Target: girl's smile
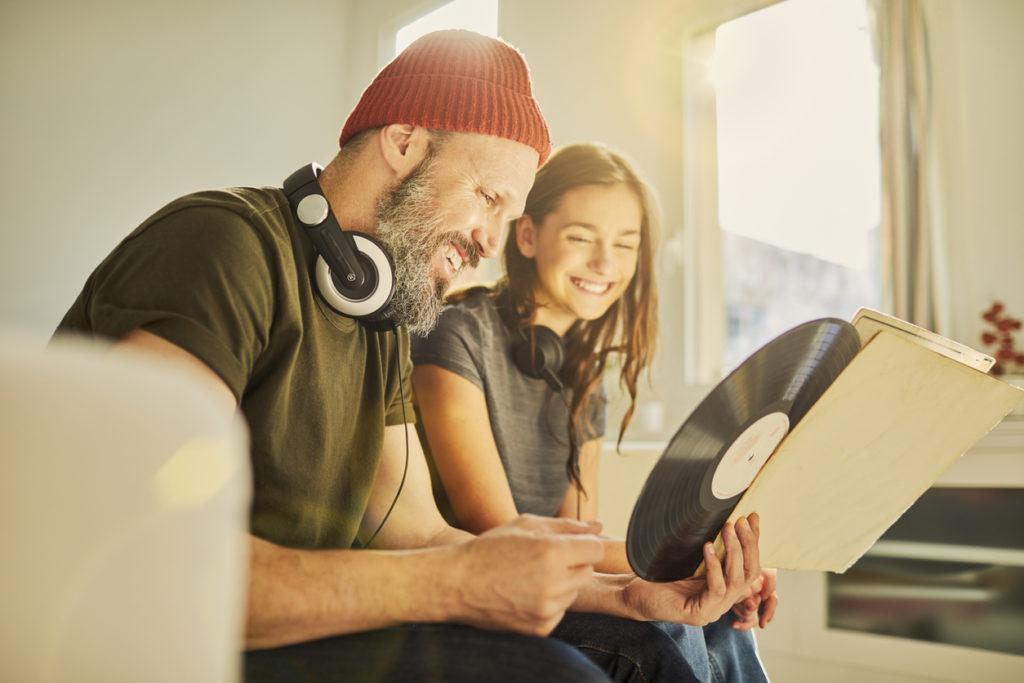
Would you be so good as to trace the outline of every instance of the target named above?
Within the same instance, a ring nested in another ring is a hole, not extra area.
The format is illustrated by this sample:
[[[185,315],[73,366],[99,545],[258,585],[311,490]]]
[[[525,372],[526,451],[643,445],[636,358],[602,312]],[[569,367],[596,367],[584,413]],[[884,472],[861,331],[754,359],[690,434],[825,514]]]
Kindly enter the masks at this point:
[[[636,270],[640,241],[642,214],[640,203],[633,190],[623,184],[608,185],[583,185],[567,191],[561,198],[555,210],[550,212],[538,226],[528,215],[517,222],[517,243],[524,256],[535,259],[540,284],[534,294],[539,305],[534,323],[546,325],[562,335],[578,319],[593,320],[602,316],[628,287]]]

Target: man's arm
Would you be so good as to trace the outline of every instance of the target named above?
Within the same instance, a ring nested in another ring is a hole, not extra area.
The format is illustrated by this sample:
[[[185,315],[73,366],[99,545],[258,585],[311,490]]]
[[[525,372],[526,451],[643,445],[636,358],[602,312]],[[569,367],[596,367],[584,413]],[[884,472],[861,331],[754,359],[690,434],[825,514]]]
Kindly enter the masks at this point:
[[[602,556],[601,543],[591,532],[594,527],[573,521],[525,516],[464,543],[405,551],[345,550],[300,550],[285,548],[254,538],[252,548],[246,645],[250,649],[271,647],[409,622],[457,622],[492,630],[506,630],[546,636],[557,624],[584,584],[591,580],[593,563]]]
[[[246,648],[266,648],[406,622],[459,622],[486,628],[544,635],[554,628],[583,585],[590,581],[592,566],[602,555],[601,543],[594,533],[600,527],[574,521],[523,517],[476,538],[446,527],[433,502],[425,462],[417,440],[410,439],[409,475],[394,510],[373,545],[384,547],[421,546],[469,540],[451,545],[410,550],[302,550],[287,548],[253,537],[251,543],[246,639]],[[181,348],[151,333],[137,330],[120,339],[115,349],[149,352],[207,384],[229,410],[236,409],[233,393],[208,366]],[[404,426],[387,428],[380,469],[362,530],[372,532],[394,498],[405,456]]]
[[[178,371],[190,376],[207,389],[230,415],[237,409],[237,403],[233,393],[224,381],[204,362],[184,349],[156,335],[141,329],[137,329],[128,333],[114,344],[114,351],[146,354],[174,367]]]

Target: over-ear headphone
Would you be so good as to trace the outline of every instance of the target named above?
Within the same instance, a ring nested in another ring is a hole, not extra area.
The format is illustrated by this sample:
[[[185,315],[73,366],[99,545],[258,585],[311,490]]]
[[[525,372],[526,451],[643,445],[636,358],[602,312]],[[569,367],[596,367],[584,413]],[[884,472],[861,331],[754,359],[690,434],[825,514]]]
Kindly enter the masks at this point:
[[[295,216],[311,239],[318,254],[315,269],[315,278],[318,290],[328,305],[345,316],[372,321],[383,319],[382,311],[390,301],[394,292],[394,264],[392,258],[378,241],[363,233],[342,230],[319,186],[318,177],[323,168],[313,163],[304,166],[293,173],[284,181],[283,188]]]
[[[527,376],[538,379],[544,379],[555,392],[562,392],[563,387],[558,375],[564,362],[565,354],[565,346],[560,336],[550,328],[536,324],[529,328],[529,332],[523,328],[513,304],[510,291],[506,289],[500,295],[498,306],[504,321],[512,336],[512,356],[517,367]]]
[[[346,316],[359,319],[370,326],[391,329],[395,335],[396,366],[399,352],[398,329],[382,312],[394,295],[394,261],[381,244],[373,238],[362,233],[342,230],[319,186],[318,177],[323,168],[312,162],[298,169],[284,181],[283,188],[295,216],[311,239],[318,254],[315,268],[317,288],[324,300],[336,311]],[[398,501],[405,484],[410,458],[408,430],[405,430],[405,466],[394,499],[377,527],[363,547],[369,547],[384,526]],[[403,418],[406,423],[403,376],[399,367],[398,375]]]
[[[577,490],[576,503],[576,518],[581,520],[581,499],[583,492],[579,476],[578,462],[579,432],[571,417],[571,410],[566,392],[558,376],[565,359],[565,345],[561,338],[554,330],[542,325],[531,326],[528,333],[521,324],[510,291],[506,288],[498,295],[497,308],[505,324],[512,336],[512,355],[517,368],[529,377],[545,380],[552,390],[560,396],[569,415],[570,447],[569,461],[576,474],[575,486]]]
[[[537,325],[530,327],[529,335],[521,326],[516,326],[513,331],[514,339],[514,357],[517,367],[528,376],[545,380],[554,391],[560,392],[563,388],[558,375],[564,361],[565,349],[560,336],[548,327]]]

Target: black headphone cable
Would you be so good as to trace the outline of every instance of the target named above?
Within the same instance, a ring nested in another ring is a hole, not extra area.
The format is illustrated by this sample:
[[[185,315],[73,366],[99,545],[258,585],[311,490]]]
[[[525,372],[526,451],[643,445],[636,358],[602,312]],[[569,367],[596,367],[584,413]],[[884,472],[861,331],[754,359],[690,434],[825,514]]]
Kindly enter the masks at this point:
[[[392,324],[392,331],[394,332],[396,348],[396,362],[398,373],[403,419],[403,425],[405,440],[405,460],[402,477],[395,497],[377,528],[363,547],[367,549],[379,533],[388,519],[398,501],[406,480],[410,456],[410,452],[407,415],[405,406],[403,377],[397,324]]]

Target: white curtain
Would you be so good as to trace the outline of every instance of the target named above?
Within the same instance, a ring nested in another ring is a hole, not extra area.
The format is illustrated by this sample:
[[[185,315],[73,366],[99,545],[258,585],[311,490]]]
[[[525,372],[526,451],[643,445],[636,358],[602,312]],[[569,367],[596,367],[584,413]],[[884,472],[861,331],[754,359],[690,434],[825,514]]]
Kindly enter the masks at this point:
[[[932,152],[930,67],[926,26],[920,0],[868,0],[874,17],[873,28],[880,73],[880,125],[882,172],[882,238],[881,253],[883,308],[896,316],[941,333],[947,333],[950,303],[941,212],[938,207],[939,175],[935,169],[936,160]]]

